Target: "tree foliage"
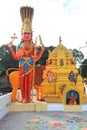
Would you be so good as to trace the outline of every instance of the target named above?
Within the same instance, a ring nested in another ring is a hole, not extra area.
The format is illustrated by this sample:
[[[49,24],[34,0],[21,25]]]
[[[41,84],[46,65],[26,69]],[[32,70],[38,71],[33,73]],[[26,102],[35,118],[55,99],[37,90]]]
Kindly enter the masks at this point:
[[[12,56],[9,50],[8,45],[2,45],[0,48],[0,57],[1,61],[0,62],[1,66],[1,70],[4,75],[6,70],[6,69],[16,67],[18,67],[18,61],[15,61]],[[14,45],[13,47],[14,51],[16,48]]]
[[[76,63],[82,64],[80,63],[84,60],[84,56],[82,52],[76,49],[73,49],[72,51],[74,59],[75,59]]]
[[[85,59],[82,63],[80,67],[81,71],[81,75],[83,78],[87,78],[87,59]]]

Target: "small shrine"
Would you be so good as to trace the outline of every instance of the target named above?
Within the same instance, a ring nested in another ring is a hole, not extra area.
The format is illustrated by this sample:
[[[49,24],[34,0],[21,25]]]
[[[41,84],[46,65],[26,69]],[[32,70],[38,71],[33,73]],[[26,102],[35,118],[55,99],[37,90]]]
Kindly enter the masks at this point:
[[[59,37],[59,43],[57,47],[51,52],[50,50],[49,52],[49,56],[46,62],[46,64],[45,68],[43,72],[43,81],[40,85],[41,89],[42,87],[43,97],[45,98],[46,102],[60,102],[66,105],[72,105],[76,104],[80,105],[84,102],[87,102],[87,98],[85,93],[84,88],[83,80],[76,67],[76,66],[73,55],[72,56],[72,51],[67,49],[61,42],[62,42],[61,37]]]

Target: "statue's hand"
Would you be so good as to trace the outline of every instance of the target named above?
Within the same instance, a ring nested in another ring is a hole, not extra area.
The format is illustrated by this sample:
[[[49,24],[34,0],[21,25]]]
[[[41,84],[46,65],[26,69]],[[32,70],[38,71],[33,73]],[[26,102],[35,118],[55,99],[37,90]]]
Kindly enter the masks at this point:
[[[8,44],[9,49],[10,48],[12,48],[12,46],[13,46],[11,42]]]

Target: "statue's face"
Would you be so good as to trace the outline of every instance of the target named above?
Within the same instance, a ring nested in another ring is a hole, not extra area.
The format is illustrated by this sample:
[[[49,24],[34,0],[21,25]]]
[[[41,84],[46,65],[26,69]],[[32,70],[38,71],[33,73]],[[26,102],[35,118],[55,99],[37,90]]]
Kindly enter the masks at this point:
[[[27,31],[26,32],[22,32],[22,40],[25,41],[30,41],[32,37],[31,34],[31,32]]]

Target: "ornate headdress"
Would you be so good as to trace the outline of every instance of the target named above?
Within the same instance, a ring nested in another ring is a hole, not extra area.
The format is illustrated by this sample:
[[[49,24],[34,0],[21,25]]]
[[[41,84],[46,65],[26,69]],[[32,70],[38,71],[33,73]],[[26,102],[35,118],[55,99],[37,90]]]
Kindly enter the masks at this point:
[[[20,8],[20,13],[22,21],[23,26],[22,24],[22,30],[20,31],[32,31],[32,22],[34,11],[34,9],[30,7],[26,6],[25,8],[24,6]]]

